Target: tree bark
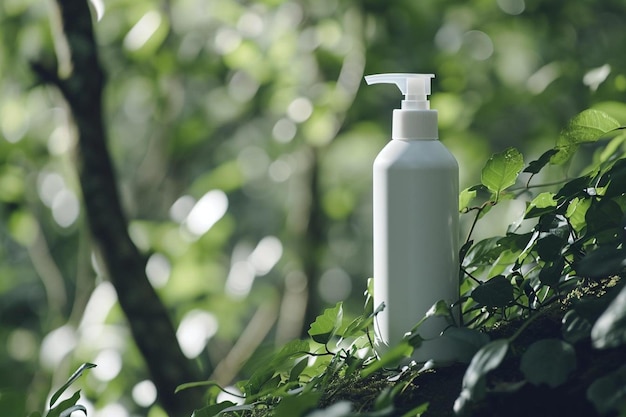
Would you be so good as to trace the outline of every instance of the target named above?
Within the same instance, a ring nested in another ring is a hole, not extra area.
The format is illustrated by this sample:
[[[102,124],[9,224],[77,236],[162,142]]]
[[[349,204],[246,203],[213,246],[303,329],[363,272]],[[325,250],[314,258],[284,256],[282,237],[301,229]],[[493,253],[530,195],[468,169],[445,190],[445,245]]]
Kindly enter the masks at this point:
[[[100,251],[106,267],[109,278],[116,290],[119,302],[126,316],[134,339],[144,358],[158,392],[158,400],[168,414],[173,417],[190,415],[192,410],[203,406],[201,393],[195,390],[187,390],[175,395],[175,388],[182,383],[199,380],[200,372],[182,353],[168,312],[148,280],[145,271],[145,259],[128,235],[128,224],[121,206],[112,162],[106,144],[106,131],[103,119],[102,95],[105,84],[105,75],[98,59],[91,14],[86,0],[57,0],[62,24],[62,35],[65,39],[71,61],[70,72],[67,77],[59,77],[55,71],[37,64],[32,65],[42,81],[56,85],[61,91],[70,108],[77,129],[78,145],[76,162],[88,221],[94,240]]]

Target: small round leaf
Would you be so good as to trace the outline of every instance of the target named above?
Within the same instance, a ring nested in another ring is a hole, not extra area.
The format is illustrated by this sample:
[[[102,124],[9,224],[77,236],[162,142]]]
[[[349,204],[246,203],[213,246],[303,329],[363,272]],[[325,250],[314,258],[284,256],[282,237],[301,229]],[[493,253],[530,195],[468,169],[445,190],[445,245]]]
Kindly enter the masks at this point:
[[[471,297],[479,304],[488,307],[505,307],[514,299],[513,286],[504,276],[500,275],[492,278],[480,285],[472,291]]]
[[[520,369],[528,381],[535,385],[546,384],[553,388],[563,384],[567,379],[569,375],[576,367],[576,361],[575,350],[570,344],[558,339],[543,339],[532,344],[524,354],[521,359]]]

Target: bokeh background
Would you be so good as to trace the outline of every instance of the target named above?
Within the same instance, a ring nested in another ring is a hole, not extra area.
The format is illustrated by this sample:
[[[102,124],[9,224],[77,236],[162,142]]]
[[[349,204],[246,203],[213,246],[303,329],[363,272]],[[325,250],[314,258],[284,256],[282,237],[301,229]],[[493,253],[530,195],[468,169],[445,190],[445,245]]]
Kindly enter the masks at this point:
[[[246,376],[259,352],[306,334],[308,326],[322,309],[344,300],[347,315],[361,312],[366,281],[371,275],[371,166],[376,155],[389,139],[392,109],[399,106],[401,95],[393,86],[364,86],[363,75],[386,72],[435,72],[431,105],[439,110],[441,139],[460,161],[462,188],[478,183],[483,164],[491,153],[516,145],[529,162],[551,147],[568,118],[588,107],[600,108],[626,124],[626,0],[398,0],[394,1],[298,0],[91,0],[101,63],[108,75],[105,110],[110,145],[133,241],[148,257],[146,273],[170,311],[183,352],[202,366],[215,368],[212,377],[225,384]],[[40,84],[29,66],[32,61],[50,61],[63,50],[52,34],[56,29],[52,3],[38,0],[2,0],[0,12],[0,406],[15,416],[42,409],[52,387],[58,387],[78,364],[88,361],[99,365],[80,382],[91,417],[164,416],[155,402],[155,391],[91,244],[73,161],[76,140],[67,107],[56,89]],[[504,227],[524,209],[523,201],[503,204],[498,218],[484,234],[503,233]]]

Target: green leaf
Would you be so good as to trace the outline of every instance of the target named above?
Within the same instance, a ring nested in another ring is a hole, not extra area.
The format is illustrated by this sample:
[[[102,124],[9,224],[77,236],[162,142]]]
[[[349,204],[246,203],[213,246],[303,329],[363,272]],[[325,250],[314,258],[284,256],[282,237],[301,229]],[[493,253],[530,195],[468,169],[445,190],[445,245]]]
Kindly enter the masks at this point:
[[[606,310],[600,316],[593,326],[591,333],[592,342],[594,347],[600,349],[616,347],[626,343],[626,285],[620,291],[616,298],[611,302]]]
[[[565,382],[572,371],[576,369],[576,357],[574,348],[568,343],[558,339],[543,339],[532,344],[522,356],[520,365],[520,369],[528,381],[535,385],[546,384],[553,388],[559,386]]]
[[[586,396],[594,405],[599,414],[607,414],[612,411],[617,411],[623,414],[626,409],[626,390],[623,388],[626,387],[626,366],[622,366],[621,368],[598,379],[591,384],[587,391]]]
[[[608,181],[608,184],[604,194],[605,197],[615,197],[626,193],[626,159],[621,159],[617,161],[611,168],[603,177],[604,180]]]
[[[317,342],[323,344],[327,344],[341,326],[343,315],[342,303],[338,302],[335,307],[326,309],[323,314],[317,317],[314,323],[311,324],[308,332],[312,339]]]
[[[271,380],[274,375],[275,371],[273,367],[269,364],[266,364],[255,371],[249,379],[245,387],[246,396],[250,396],[258,394],[267,382]]]
[[[294,382],[298,381],[299,377],[304,370],[308,365],[308,358],[304,358],[299,361],[291,368],[289,376],[289,382]]]
[[[529,165],[522,171],[528,173],[535,174],[539,173],[543,167],[549,163],[552,156],[559,151],[556,149],[550,149],[542,154],[538,159],[529,163]]]
[[[530,218],[537,217],[551,210],[558,205],[554,198],[554,193],[548,192],[543,192],[538,195],[529,203],[525,214],[525,218]]]
[[[198,381],[185,383],[177,386],[175,390],[175,393],[177,393],[184,390],[192,388],[201,387],[209,387],[216,386],[221,389],[222,389],[218,383],[214,381],[210,380],[206,380],[204,381]]]
[[[559,151],[551,157],[550,162],[553,164],[562,164],[568,161],[574,154],[581,143],[595,142],[606,134],[619,128],[621,124],[615,119],[601,111],[593,109],[589,109],[580,113],[573,118],[562,132],[557,140],[556,149]]]
[[[194,411],[191,417],[214,417],[218,415],[223,410],[236,405],[235,403],[229,401],[225,401],[217,404],[207,406],[200,409],[194,410]]]
[[[61,402],[56,406],[50,409],[46,415],[46,417],[60,417],[65,410],[70,409],[75,406],[80,398],[80,391],[77,391],[69,398]]]
[[[421,416],[425,413],[427,412],[430,403],[426,402],[416,407],[402,415],[402,417],[417,417]]]
[[[509,346],[509,341],[506,339],[499,339],[489,343],[481,348],[474,356],[464,375],[462,385],[462,390],[454,405],[454,410],[457,414],[461,414],[470,401],[476,401],[484,398],[486,390],[485,383],[485,377],[491,370],[495,369],[501,364],[505,357]]]
[[[522,154],[516,148],[509,148],[504,151],[493,155],[487,162],[481,173],[481,183],[485,186],[495,195],[495,199],[497,200],[501,192],[507,188],[515,184],[518,176],[524,165]]]
[[[90,363],[84,363],[73,373],[63,386],[56,391],[52,396],[49,405],[51,408],[61,395],[65,392],[70,385],[82,375],[85,371],[89,369],[98,366]]]
[[[586,189],[590,187],[592,180],[591,176],[582,176],[574,179],[565,183],[557,193],[555,198],[560,199],[565,199],[570,200],[576,197],[587,197]]]
[[[439,300],[434,304],[433,304],[425,314],[425,318],[434,317],[447,317],[447,318],[451,317],[451,313],[450,306],[445,300]]]
[[[444,335],[448,338],[454,340],[459,352],[458,360],[462,362],[470,362],[472,358],[478,350],[491,341],[488,335],[476,329],[472,329],[465,327],[451,327],[445,330]]]
[[[309,392],[298,395],[284,396],[272,414],[275,417],[298,417],[303,416],[310,410],[316,407],[321,396],[321,392]]]
[[[376,315],[382,311],[383,311],[385,307],[384,303],[381,303],[373,312],[367,315],[367,309],[363,315],[359,316],[349,323],[347,327],[339,332],[343,338],[347,338],[353,336],[361,336],[360,332],[365,332],[368,327],[372,325]]]
[[[562,131],[560,136],[566,145],[574,143],[578,144],[588,142],[594,142],[606,134],[619,128],[620,124],[617,120],[610,116],[606,113],[595,109],[587,109],[575,116],[569,123],[566,128]]]
[[[496,307],[504,307],[514,300],[513,285],[504,276],[499,275],[481,284],[472,291],[471,296],[478,304],[491,308]]]
[[[383,367],[395,365],[399,363],[403,359],[410,356],[413,352],[414,348],[409,344],[408,340],[405,339],[386,352],[377,360],[368,366],[362,371],[361,376],[364,378],[383,368]]]
[[[302,356],[308,353],[310,346],[309,341],[296,339],[289,342],[281,348],[281,350],[273,357],[272,362],[272,366],[276,367],[282,364],[287,360],[292,358],[296,356]]]
[[[367,286],[365,291],[364,293],[365,297],[364,310],[364,314],[369,314],[373,312],[374,310],[374,299],[373,295],[374,291],[374,282],[373,278],[368,278],[367,282]]]
[[[585,215],[591,204],[591,199],[587,198],[583,199],[583,198],[576,197],[571,200],[567,208],[565,215],[576,232],[580,232],[586,226]]]
[[[535,248],[540,258],[545,261],[550,262],[555,260],[561,256],[561,252],[563,248],[567,242],[559,236],[553,234],[549,234],[539,239],[538,239],[535,245]]]
[[[59,417],[70,417],[73,412],[80,411],[87,415],[87,410],[85,406],[81,405],[75,405],[73,406],[68,408],[61,413]]]
[[[383,389],[376,397],[374,403],[374,410],[382,410],[388,408],[389,406],[393,406],[393,401],[395,396],[394,389],[390,386]]]
[[[587,224],[587,231],[586,236],[590,236],[600,232],[619,228],[623,217],[623,213],[618,203],[610,199],[603,199],[601,200],[592,200],[591,205],[587,211],[585,217]]]
[[[576,266],[576,270],[579,275],[589,278],[596,279],[602,278],[617,274],[626,269],[626,250],[623,248],[603,247],[599,247],[582,258]]]
[[[563,269],[565,266],[565,259],[562,257],[558,257],[550,266],[546,265],[540,270],[539,275],[539,281],[543,284],[552,287],[556,287],[560,280],[563,275]]]
[[[459,195],[459,211],[462,211],[467,208],[472,200],[476,197],[477,193],[476,187],[471,187],[469,188],[463,189]]]

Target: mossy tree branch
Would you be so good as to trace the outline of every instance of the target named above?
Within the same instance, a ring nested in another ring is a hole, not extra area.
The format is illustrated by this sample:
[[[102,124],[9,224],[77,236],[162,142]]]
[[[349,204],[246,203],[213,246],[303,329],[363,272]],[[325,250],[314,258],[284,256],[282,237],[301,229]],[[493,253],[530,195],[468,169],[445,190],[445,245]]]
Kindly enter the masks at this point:
[[[56,35],[61,36],[69,56],[69,74],[58,75],[57,71],[40,64],[34,64],[33,69],[42,81],[58,86],[69,106],[77,129],[78,139],[78,149],[76,161],[88,221],[94,240],[100,251],[108,272],[108,276],[116,290],[120,304],[128,320],[133,337],[144,358],[158,391],[159,401],[168,414],[173,417],[190,415],[192,408],[202,406],[200,394],[192,389],[174,395],[176,385],[199,379],[199,370],[183,355],[176,338],[175,330],[165,307],[149,282],[145,273],[145,259],[128,235],[128,224],[121,206],[112,162],[106,144],[106,127],[103,120],[103,91],[105,84],[105,75],[98,59],[91,14],[86,0],[57,0],[62,30]]]

